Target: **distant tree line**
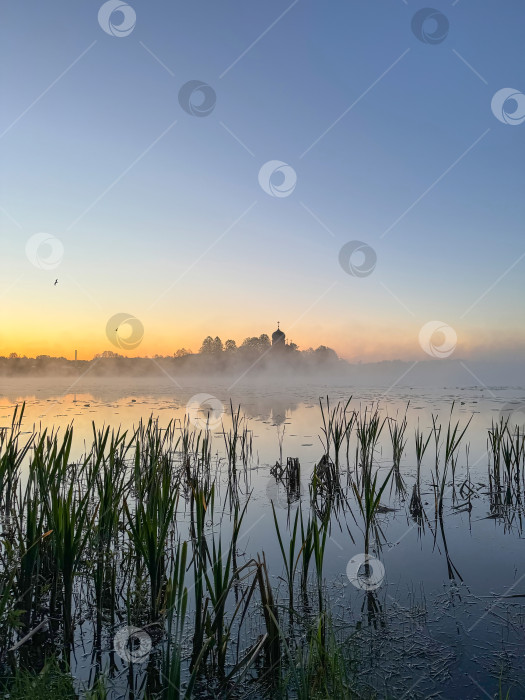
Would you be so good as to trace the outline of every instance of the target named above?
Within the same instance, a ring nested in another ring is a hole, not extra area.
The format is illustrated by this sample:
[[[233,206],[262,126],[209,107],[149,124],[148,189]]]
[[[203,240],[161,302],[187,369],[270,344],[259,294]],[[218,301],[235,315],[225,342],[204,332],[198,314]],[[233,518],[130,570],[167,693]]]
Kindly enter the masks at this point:
[[[245,338],[241,345],[238,347],[235,340],[229,339],[224,342],[217,335],[215,338],[208,336],[204,339],[200,348],[200,354],[207,355],[218,355],[222,353],[226,353],[233,354],[239,352],[248,352],[256,354],[263,354],[269,350],[271,346],[271,342],[268,334],[262,334],[258,337],[254,336]],[[319,357],[337,359],[337,355],[334,350],[323,345],[316,349],[310,348],[302,353]],[[297,352],[299,349],[296,343],[290,342],[285,345],[287,351]]]
[[[271,349],[271,340],[267,334],[261,334],[260,336],[246,337],[239,347],[235,340],[229,339],[224,342],[217,335],[214,339],[210,334],[202,342],[199,353],[203,360],[207,358],[217,360],[221,358],[226,361],[235,357],[240,358],[266,354]],[[290,342],[284,346],[287,356],[291,358],[293,353],[314,360],[327,361],[339,359],[334,350],[326,346],[322,345],[315,349],[311,348],[300,352],[296,343]],[[40,366],[60,362],[71,362],[63,357],[55,357],[48,355],[39,355],[34,358],[29,358],[25,356],[19,356],[16,352],[12,352],[7,356],[1,356],[0,361],[19,360],[36,363]],[[199,357],[186,348],[180,348],[171,355],[154,355],[153,359],[166,359],[175,358],[180,360]],[[118,360],[129,359],[124,355],[110,350],[106,350],[95,355],[94,360]]]

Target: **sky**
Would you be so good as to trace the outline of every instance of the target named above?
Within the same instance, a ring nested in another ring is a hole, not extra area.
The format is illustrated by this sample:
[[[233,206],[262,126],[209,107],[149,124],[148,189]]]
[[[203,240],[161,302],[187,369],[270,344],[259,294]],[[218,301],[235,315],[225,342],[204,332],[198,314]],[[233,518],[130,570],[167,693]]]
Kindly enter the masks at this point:
[[[143,0],[108,5],[97,0],[28,1],[3,5],[1,28],[0,185],[0,354],[48,354],[87,359],[108,348],[131,355],[171,354],[182,346],[196,351],[207,334],[237,340],[282,328],[301,349],[326,344],[350,361],[407,360],[449,355],[500,360],[522,356],[525,345],[524,133],[522,30],[525,8],[520,0],[439,2],[435,0],[425,22],[418,18],[427,5],[409,0],[220,2]],[[134,326],[119,326],[120,341],[106,331],[118,313],[139,319],[141,342],[134,343]]]

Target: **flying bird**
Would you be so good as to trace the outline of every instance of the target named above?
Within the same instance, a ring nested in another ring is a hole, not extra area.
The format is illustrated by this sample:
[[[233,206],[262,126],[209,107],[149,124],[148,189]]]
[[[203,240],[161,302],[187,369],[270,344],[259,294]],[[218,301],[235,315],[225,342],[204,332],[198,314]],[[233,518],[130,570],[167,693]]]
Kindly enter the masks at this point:
[[[55,287],[58,283],[58,279],[56,279],[54,283],[54,285]]]

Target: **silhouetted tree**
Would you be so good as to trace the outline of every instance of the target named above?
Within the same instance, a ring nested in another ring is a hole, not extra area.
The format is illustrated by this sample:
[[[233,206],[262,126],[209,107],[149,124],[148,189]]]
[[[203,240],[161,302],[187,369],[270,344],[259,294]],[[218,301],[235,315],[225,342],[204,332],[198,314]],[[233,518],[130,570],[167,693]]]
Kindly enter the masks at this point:
[[[120,354],[114,352],[110,350],[107,350],[103,352],[95,355],[95,358],[100,359],[102,359],[123,358],[124,356]]]
[[[207,336],[203,341],[200,349],[200,353],[203,354],[210,354],[214,352],[214,342],[212,337],[211,336]]]
[[[315,354],[319,359],[326,360],[337,360],[338,357],[335,351],[327,346],[322,345],[315,349]]]
[[[214,340],[211,336],[207,336],[204,340],[202,344],[200,349],[200,353],[205,354],[217,354],[223,352],[223,345],[221,339],[217,336]]]
[[[183,357],[191,354],[191,352],[185,348],[180,348],[174,353],[174,357]]]
[[[238,348],[237,347],[235,340],[234,340],[229,339],[225,341],[224,348],[225,351],[231,353],[236,352]]]
[[[263,334],[258,337],[249,337],[244,340],[241,346],[242,349],[260,354],[261,354],[270,348],[270,340],[267,334]]]
[[[259,348],[261,352],[263,352],[270,348],[271,344],[269,337],[267,334],[261,334],[259,337]]]

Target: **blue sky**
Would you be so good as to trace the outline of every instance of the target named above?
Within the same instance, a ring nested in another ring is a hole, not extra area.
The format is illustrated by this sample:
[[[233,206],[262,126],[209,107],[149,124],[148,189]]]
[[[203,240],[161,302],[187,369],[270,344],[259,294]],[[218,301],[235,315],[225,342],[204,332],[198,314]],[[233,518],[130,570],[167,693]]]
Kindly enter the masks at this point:
[[[460,354],[503,356],[523,349],[524,190],[524,127],[498,122],[491,110],[492,95],[505,86],[525,92],[522,53],[523,3],[432,2],[449,19],[450,31],[440,44],[421,43],[411,31],[412,16],[426,4],[407,1],[217,3],[131,2],[137,22],[129,36],[116,38],[104,32],[96,19],[102,2],[32,1],[4,6],[2,33],[1,183],[0,190],[2,328],[0,354],[20,348],[69,354],[75,346],[95,351],[109,347],[104,334],[107,318],[123,310],[141,318],[147,332],[137,354],[194,347],[207,332],[237,339],[273,329],[278,318],[301,347],[327,342],[345,357],[361,360],[421,356],[416,334],[424,323],[438,318],[456,329]],[[64,242],[64,259],[56,270],[37,270],[23,252],[28,237],[44,230]],[[271,198],[259,187],[258,170],[268,160],[283,160],[295,169],[298,185],[288,198]],[[340,247],[349,240],[362,240],[375,249],[378,263],[370,276],[358,278],[346,275],[337,262]],[[216,107],[202,119],[187,114],[178,103],[179,89],[189,80],[202,80],[216,91]]]

